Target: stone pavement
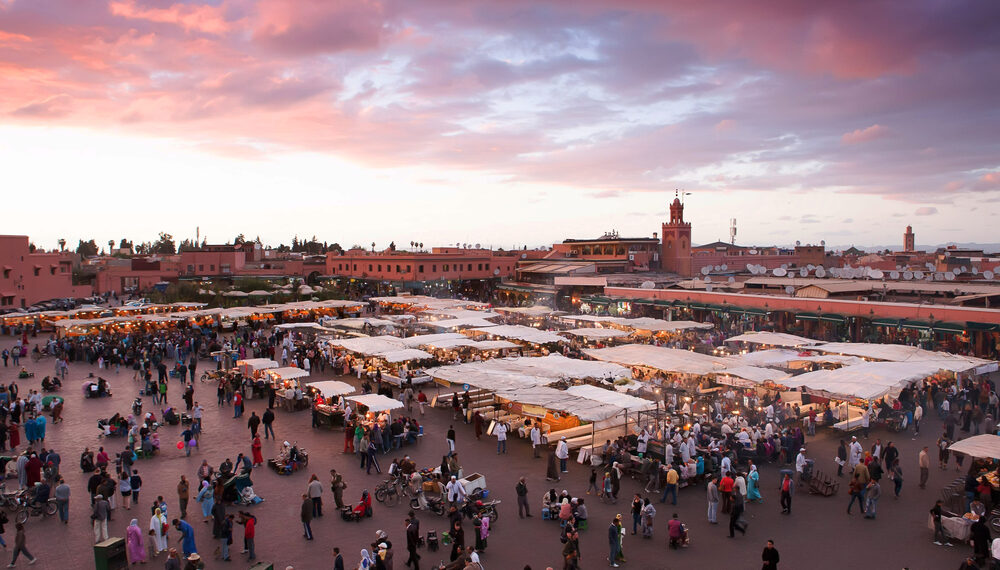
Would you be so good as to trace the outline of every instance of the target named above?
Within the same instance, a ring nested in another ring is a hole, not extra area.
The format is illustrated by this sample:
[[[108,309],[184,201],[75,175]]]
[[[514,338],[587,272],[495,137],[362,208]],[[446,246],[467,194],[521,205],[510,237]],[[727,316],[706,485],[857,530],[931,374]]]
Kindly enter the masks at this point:
[[[846,515],[846,484],[835,497],[810,496],[801,488],[794,498],[791,516],[779,514],[777,465],[760,466],[764,504],[748,506],[748,535],[730,539],[721,513],[719,526],[707,524],[704,489],[681,489],[677,507],[657,502],[656,533],[651,541],[628,535],[624,548],[628,561],[624,568],[760,568],[760,553],[767,539],[774,539],[782,558],[781,568],[818,570],[860,567],[884,569],[926,569],[957,568],[970,547],[945,548],[933,545],[926,515],[943,485],[958,475],[953,467],[945,473],[933,466],[927,490],[918,489],[917,453],[921,445],[933,446],[941,423],[928,418],[918,439],[874,429],[866,448],[878,437],[897,442],[906,480],[900,500],[892,498],[892,483],[884,484],[877,520],[863,520],[858,512]],[[394,545],[396,570],[402,568],[406,557],[404,528],[407,506],[385,507],[375,502],[374,517],[357,524],[344,522],[336,511],[327,485],[329,469],[338,468],[349,482],[344,501],[357,502],[362,489],[373,489],[384,476],[364,474],[353,455],[342,455],[344,432],[311,429],[310,413],[275,410],[278,441],[264,441],[264,460],[274,456],[282,439],[296,442],[310,453],[309,469],[284,478],[265,467],[253,470],[254,489],[266,501],[248,509],[258,517],[256,545],[259,560],[272,561],[275,568],[319,569],[332,567],[332,548],[339,545],[349,568],[356,568],[361,548],[368,548],[378,529],[385,529]],[[476,441],[471,425],[452,422],[451,410],[427,410],[424,441],[381,458],[383,471],[394,457],[407,453],[422,467],[439,464],[446,449],[444,434],[449,424],[456,423],[457,447],[465,473],[484,473],[493,498],[502,499],[500,520],[494,525],[482,563],[488,569],[561,568],[559,525],[540,518],[541,495],[551,487],[579,495],[586,490],[589,468],[571,461],[568,473],[556,484],[545,483],[545,460],[532,460],[529,444],[514,437],[508,444],[508,455],[497,456],[494,438]],[[129,372],[100,371],[111,382],[115,397],[96,400],[83,399],[79,385],[96,367],[73,362],[62,396],[66,399],[63,424],[48,426],[45,446],[55,448],[63,456],[63,474],[73,491],[69,526],[55,519],[31,518],[27,524],[27,544],[42,568],[90,568],[93,564],[86,476],[77,467],[83,447],[120,449],[124,439],[99,440],[96,419],[128,411],[139,390]],[[136,462],[144,482],[138,509],[115,511],[111,534],[121,536],[133,515],[145,529],[150,521],[149,505],[157,494],[166,497],[172,518],[178,514],[175,486],[182,473],[192,481],[203,457],[216,467],[224,459],[251,452],[246,420],[252,410],[262,414],[266,400],[248,400],[244,417],[234,420],[232,407],[217,408],[214,385],[196,383],[196,397],[206,409],[204,437],[190,459],[175,448],[181,426],[162,426],[159,431],[163,449],[158,457]],[[616,513],[621,513],[630,527],[629,499],[642,486],[626,479],[617,505],[587,495],[591,528],[581,533],[582,568],[607,567],[607,526]],[[197,532],[197,544],[209,568],[248,568],[242,549],[242,527],[235,528],[233,563],[215,559],[210,525],[201,523],[199,506],[192,501],[188,515]],[[324,483],[325,516],[313,522],[314,542],[303,539],[298,510],[310,473],[316,473]],[[833,470],[837,434],[823,429],[806,444],[820,471]],[[666,522],[675,511],[688,526],[692,546],[675,552],[666,547]],[[36,377],[18,381],[22,395],[40,387],[41,377],[54,371],[52,358],[34,364],[28,358],[21,361]],[[533,519],[518,520],[513,486],[519,476],[527,476]],[[429,513],[419,513],[422,531],[446,529],[446,520]],[[421,569],[448,558],[448,547],[435,553],[422,550]],[[183,408],[179,381],[171,381],[168,401]],[[17,377],[13,364],[0,370],[0,382],[7,384]],[[4,538],[13,543],[13,524],[8,524]],[[145,397],[144,411],[161,410]],[[12,347],[14,338],[4,337],[0,346]],[[163,556],[149,564],[155,568],[163,565]],[[466,522],[466,536],[471,536],[471,523]],[[215,365],[203,360],[198,368]],[[331,378],[329,372],[313,379]]]

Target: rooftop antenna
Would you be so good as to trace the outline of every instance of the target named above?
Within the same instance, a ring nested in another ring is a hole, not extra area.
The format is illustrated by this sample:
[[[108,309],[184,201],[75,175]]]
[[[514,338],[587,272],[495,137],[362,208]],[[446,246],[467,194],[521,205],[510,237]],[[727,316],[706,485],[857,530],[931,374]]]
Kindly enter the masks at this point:
[[[736,218],[731,218],[730,223],[730,229],[729,231],[730,235],[731,245],[735,245],[735,240],[737,233],[737,227],[736,222],[737,222]]]

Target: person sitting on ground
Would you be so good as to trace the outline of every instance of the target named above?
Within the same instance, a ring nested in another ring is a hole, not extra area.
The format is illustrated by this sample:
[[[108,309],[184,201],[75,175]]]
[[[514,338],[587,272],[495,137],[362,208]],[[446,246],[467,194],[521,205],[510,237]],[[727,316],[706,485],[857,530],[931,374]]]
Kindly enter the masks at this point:
[[[686,544],[688,539],[687,533],[687,529],[679,519],[678,514],[674,513],[668,523],[669,544],[671,548],[677,548]]]

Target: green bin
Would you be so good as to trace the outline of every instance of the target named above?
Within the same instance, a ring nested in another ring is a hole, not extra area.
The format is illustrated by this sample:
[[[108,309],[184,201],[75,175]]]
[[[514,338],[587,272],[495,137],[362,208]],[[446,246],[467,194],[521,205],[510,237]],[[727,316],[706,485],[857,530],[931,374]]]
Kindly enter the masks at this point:
[[[94,545],[95,566],[96,570],[127,570],[129,566],[126,553],[126,544],[124,539],[120,537],[112,537],[107,540]]]

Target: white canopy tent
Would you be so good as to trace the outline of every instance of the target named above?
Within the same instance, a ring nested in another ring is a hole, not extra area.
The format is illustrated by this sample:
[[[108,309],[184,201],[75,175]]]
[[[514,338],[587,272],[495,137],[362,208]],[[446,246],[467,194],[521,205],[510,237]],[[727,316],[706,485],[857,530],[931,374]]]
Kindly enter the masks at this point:
[[[528,327],[517,325],[499,325],[486,328],[479,328],[473,329],[477,332],[516,340],[520,340],[534,344],[545,344],[566,342],[566,339],[552,332],[540,330],[532,327]]]
[[[672,332],[695,329],[702,330],[709,330],[715,327],[710,323],[702,323],[691,321],[670,321],[659,319],[644,317],[640,318],[620,318],[610,322],[620,326],[624,326],[639,331],[662,332]]]
[[[430,376],[458,384],[466,383],[485,389],[495,390],[510,387],[544,386],[560,380],[607,379],[614,380],[631,377],[631,372],[626,368],[613,364],[601,362],[571,359],[558,354],[551,354],[544,357],[502,358],[432,368],[425,371]]]
[[[640,344],[629,344],[620,346],[597,349],[585,350],[584,353],[593,358],[604,361],[613,362],[627,366],[642,366],[668,372],[695,374],[710,374],[726,368],[727,364],[724,359],[700,354],[692,351]]]
[[[840,399],[856,398],[866,400],[873,400],[888,395],[897,396],[902,389],[912,382],[924,379],[943,370],[940,361],[924,361],[920,362],[871,362],[830,370],[818,370],[783,380],[781,384],[789,388],[803,387],[812,392]]]
[[[309,376],[309,372],[303,369],[295,367],[278,367],[280,368],[267,369],[266,373],[278,380],[292,380]]]
[[[343,348],[351,352],[367,355],[375,355],[405,349],[407,347],[399,337],[389,336],[378,336],[374,337],[366,337],[346,339],[332,339],[328,341],[330,345]]]
[[[307,386],[319,390],[324,398],[331,398],[352,393],[356,391],[354,387],[344,382],[330,380],[332,381],[324,381],[308,383]]]
[[[973,357],[956,355],[950,353],[929,351],[906,345],[888,344],[852,343],[825,343],[809,348],[810,351],[856,356],[876,360],[896,362],[912,362],[931,361],[939,363],[941,369],[957,372],[973,370],[977,373],[997,371],[997,362],[990,361]]]
[[[539,305],[534,305],[530,307],[495,307],[494,310],[500,312],[516,314],[532,317],[541,317],[549,315],[555,312],[555,309]]]
[[[417,349],[407,348],[405,349],[397,350],[381,353],[378,355],[390,363],[398,363],[419,360],[430,359],[434,357],[427,352]]]
[[[358,395],[347,396],[346,399],[366,407],[370,411],[374,413],[391,410],[403,407],[403,403],[398,400],[379,394],[362,394]]]
[[[989,434],[981,434],[964,439],[951,444],[948,449],[953,452],[961,453],[976,458],[985,458],[1000,459],[1000,436]]]
[[[831,354],[802,356],[797,350],[781,349],[767,349],[730,356],[724,358],[732,366],[751,366],[762,367],[793,368],[793,363],[802,362],[809,362],[835,364],[846,366],[867,362],[859,357]]]
[[[259,370],[274,369],[279,367],[279,364],[273,360],[265,358],[255,358],[251,359],[238,360],[235,365],[244,369],[244,374],[251,374]]]
[[[587,384],[568,387],[565,392],[573,396],[604,403],[631,412],[645,411],[656,407],[656,403],[650,400],[645,399]]]
[[[480,328],[493,327],[497,326],[497,324],[479,317],[466,317],[464,318],[444,319],[432,321],[423,321],[422,324],[441,329]]]
[[[795,347],[813,345],[819,343],[819,341],[785,333],[769,332],[749,332],[729,338],[724,342],[742,342],[752,344],[759,344],[783,347]]]
[[[716,376],[731,376],[747,380],[755,384],[762,384],[766,382],[772,382],[780,385],[784,379],[791,377],[791,375],[787,373],[772,369],[752,366],[735,366],[716,373]]]
[[[393,327],[398,324],[390,320],[375,318],[347,318],[343,319],[325,319],[324,324],[331,327],[342,328],[348,328],[357,330],[362,329],[366,326],[370,326],[375,328],[386,327]]]
[[[629,336],[628,332],[616,329],[594,328],[579,328],[559,332],[558,334],[576,336],[594,340],[601,339],[617,338]]]
[[[438,343],[451,340],[468,341],[468,337],[460,333],[441,333],[437,334],[419,335],[400,339],[404,346],[413,348],[421,346],[438,346]]]

